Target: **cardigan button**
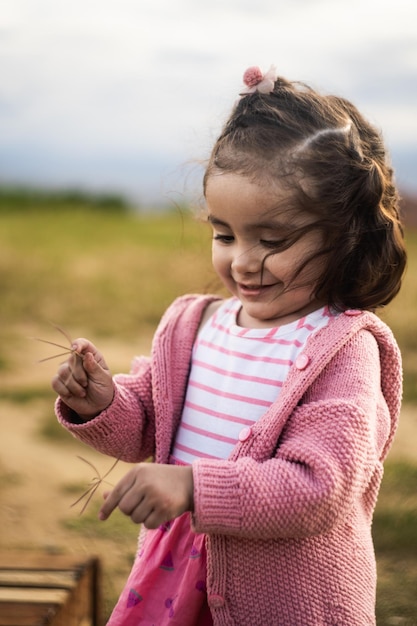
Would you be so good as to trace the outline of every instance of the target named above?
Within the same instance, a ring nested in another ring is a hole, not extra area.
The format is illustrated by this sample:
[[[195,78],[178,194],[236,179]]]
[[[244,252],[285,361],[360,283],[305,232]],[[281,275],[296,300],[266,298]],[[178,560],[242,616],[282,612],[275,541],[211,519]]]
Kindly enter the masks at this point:
[[[344,314],[348,316],[357,316],[362,314],[362,311],[357,309],[349,309],[344,311]]]
[[[209,598],[207,599],[209,607],[215,609],[223,607],[225,603],[225,600],[223,596],[213,594],[207,597]]]
[[[248,440],[252,435],[252,428],[250,427],[244,427],[239,433],[238,438],[240,442],[244,442]]]
[[[299,370],[303,370],[308,366],[310,362],[310,358],[307,354],[303,353],[296,358],[295,365],[295,367]]]

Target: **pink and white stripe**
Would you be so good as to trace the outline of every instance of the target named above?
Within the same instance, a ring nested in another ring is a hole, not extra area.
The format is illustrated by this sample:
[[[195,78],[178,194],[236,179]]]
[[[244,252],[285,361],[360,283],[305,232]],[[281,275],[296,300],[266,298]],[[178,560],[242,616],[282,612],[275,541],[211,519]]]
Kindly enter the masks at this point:
[[[220,459],[228,458],[238,439],[239,432],[245,427],[255,423],[265,412],[278,395],[290,368],[310,334],[327,325],[329,318],[328,308],[322,308],[290,324],[272,329],[248,329],[237,326],[236,319],[241,305],[237,299],[233,298],[225,301],[200,331],[194,346],[191,371],[181,423],[178,430],[172,456],[178,462],[191,463],[194,459],[204,457]]]

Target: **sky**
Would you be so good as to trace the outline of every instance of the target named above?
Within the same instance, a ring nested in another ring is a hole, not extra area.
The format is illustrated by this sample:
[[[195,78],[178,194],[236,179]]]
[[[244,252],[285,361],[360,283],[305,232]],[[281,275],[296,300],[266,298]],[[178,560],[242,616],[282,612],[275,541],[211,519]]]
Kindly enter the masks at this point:
[[[0,183],[70,188],[123,194],[139,203],[167,204],[199,194],[202,165],[241,88],[243,71],[254,64],[266,71],[273,63],[282,77],[306,82],[322,91],[346,96],[383,132],[395,166],[399,189],[417,192],[417,3],[413,0],[191,0],[0,0]]]

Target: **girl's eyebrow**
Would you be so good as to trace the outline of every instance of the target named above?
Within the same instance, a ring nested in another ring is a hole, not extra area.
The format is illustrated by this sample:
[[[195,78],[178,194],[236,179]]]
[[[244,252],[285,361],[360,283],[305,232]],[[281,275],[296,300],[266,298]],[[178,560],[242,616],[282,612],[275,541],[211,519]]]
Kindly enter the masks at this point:
[[[289,230],[289,225],[285,223],[272,220],[268,220],[270,221],[257,222],[249,227],[254,228],[258,230]],[[208,222],[213,225],[220,226],[230,229],[229,224],[223,220],[211,214],[209,214],[207,218]]]
[[[222,226],[229,228],[231,228],[230,227],[225,221],[221,220],[213,215],[211,214],[209,214],[207,218],[208,222],[215,225]]]

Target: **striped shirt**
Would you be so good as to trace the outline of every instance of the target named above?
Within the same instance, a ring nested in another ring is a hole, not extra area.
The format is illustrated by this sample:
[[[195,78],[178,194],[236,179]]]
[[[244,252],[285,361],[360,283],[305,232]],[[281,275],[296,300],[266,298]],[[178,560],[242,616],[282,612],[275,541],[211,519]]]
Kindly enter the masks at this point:
[[[238,299],[232,298],[225,301],[199,332],[193,348],[191,369],[182,416],[172,453],[173,461],[188,464],[198,458],[227,459],[236,444],[241,430],[255,423],[277,398],[290,367],[312,333],[327,325],[330,315],[327,307],[323,307],[289,324],[269,329],[252,329],[239,327],[236,322],[241,305]]]

